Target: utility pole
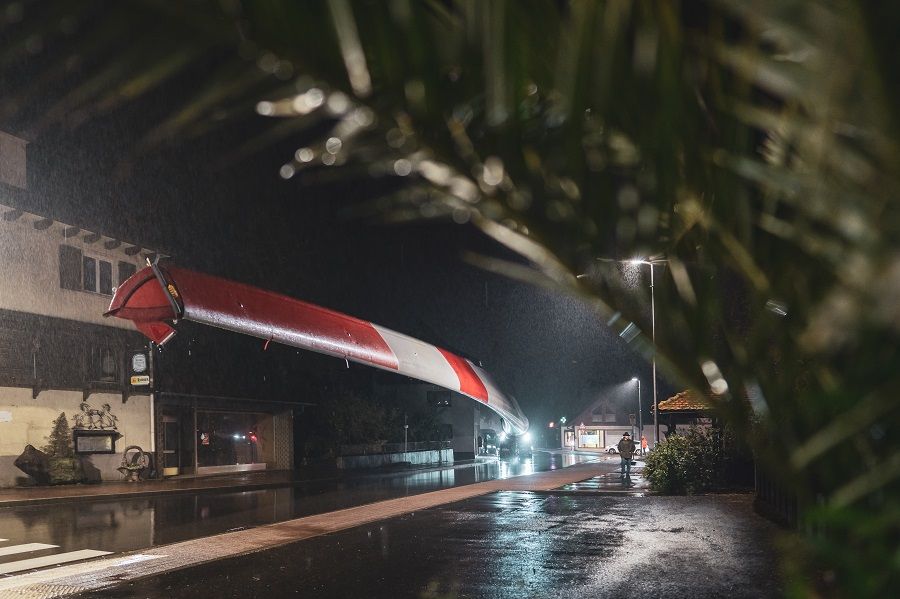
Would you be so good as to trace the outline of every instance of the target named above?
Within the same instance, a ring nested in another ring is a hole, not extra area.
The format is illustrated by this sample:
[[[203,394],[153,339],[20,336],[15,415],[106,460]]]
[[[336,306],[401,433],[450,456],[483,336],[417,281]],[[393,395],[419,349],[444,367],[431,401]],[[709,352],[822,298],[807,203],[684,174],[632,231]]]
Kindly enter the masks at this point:
[[[659,429],[658,412],[657,379],[656,356],[657,350],[655,338],[655,304],[654,281],[654,264],[651,260],[649,263],[651,276],[650,280],[651,300],[651,331],[653,348],[652,361],[654,421],[655,432],[654,449],[659,442],[660,428]]]
[[[636,437],[636,441],[639,445],[639,438],[643,436],[642,415],[641,390],[641,381],[639,377],[635,376],[631,380],[637,383],[637,399],[638,409],[637,416],[638,436]]]

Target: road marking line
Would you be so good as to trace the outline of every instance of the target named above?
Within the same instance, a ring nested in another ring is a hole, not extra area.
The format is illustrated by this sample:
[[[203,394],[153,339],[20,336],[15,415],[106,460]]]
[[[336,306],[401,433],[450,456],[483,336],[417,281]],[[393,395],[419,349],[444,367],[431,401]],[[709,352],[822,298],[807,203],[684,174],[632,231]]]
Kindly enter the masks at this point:
[[[110,568],[136,564],[145,561],[165,557],[163,554],[159,556],[138,554],[117,560],[113,558],[109,559],[97,560],[84,563],[65,566],[58,568],[14,576],[8,578],[0,579],[0,592],[6,591],[25,586],[50,582],[61,578],[88,574]],[[46,597],[57,596],[50,594]]]
[[[38,543],[26,543],[28,544],[23,544],[0,548],[0,556],[12,555],[22,553],[32,552],[47,549],[57,548],[57,545]]]
[[[0,564],[0,574],[6,574],[36,568],[54,565],[96,557],[109,554],[112,552],[95,550],[79,550],[70,552],[37,558],[28,559],[4,564]]]

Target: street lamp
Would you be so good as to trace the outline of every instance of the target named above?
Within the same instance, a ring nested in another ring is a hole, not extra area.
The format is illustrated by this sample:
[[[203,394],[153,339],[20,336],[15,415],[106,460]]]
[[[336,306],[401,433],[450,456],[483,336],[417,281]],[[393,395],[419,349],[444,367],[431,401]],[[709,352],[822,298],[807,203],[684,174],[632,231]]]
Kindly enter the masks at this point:
[[[638,416],[638,433],[640,437],[643,437],[642,426],[642,417],[641,394],[641,380],[637,377],[633,377],[631,380],[637,382],[637,386]]]
[[[635,265],[650,265],[651,317],[651,335],[653,348],[652,359],[653,401],[653,412],[655,433],[654,442],[654,448],[659,441],[660,431],[658,417],[658,401],[656,357],[655,326],[655,296],[654,265],[666,263],[669,261],[660,257],[652,257],[648,258],[639,258],[624,260],[620,260],[609,258],[597,258],[598,261],[620,263]],[[576,278],[580,279],[588,277],[587,273],[576,275]]]
[[[654,447],[658,444],[660,432],[658,417],[658,403],[657,386],[656,363],[655,324],[655,303],[654,280],[654,265],[667,262],[665,259],[651,258],[649,259],[639,258],[626,261],[627,263],[637,265],[649,265],[650,269],[651,312],[651,331],[653,350],[652,359],[653,399],[653,408],[655,435],[654,440]]]

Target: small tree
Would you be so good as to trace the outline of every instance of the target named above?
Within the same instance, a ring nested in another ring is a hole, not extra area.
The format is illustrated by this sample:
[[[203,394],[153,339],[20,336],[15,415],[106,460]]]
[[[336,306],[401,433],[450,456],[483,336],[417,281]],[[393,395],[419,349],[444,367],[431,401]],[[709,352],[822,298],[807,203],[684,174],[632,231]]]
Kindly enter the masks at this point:
[[[71,434],[65,413],[63,411],[55,420],[50,435],[46,438],[47,442],[43,449],[46,454],[51,457],[62,458],[74,458],[74,451]]]

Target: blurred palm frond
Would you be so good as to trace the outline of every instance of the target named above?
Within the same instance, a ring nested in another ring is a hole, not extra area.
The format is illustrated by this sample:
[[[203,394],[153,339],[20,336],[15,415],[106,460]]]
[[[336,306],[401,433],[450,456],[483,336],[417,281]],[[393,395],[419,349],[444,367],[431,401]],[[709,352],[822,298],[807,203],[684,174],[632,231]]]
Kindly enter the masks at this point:
[[[897,81],[897,46],[886,39],[900,22],[900,8],[823,0],[711,0],[703,3],[473,0],[291,2],[286,0],[171,3],[149,0],[132,5],[73,2],[15,3],[0,31],[9,40],[0,56],[0,73],[33,51],[37,43],[67,47],[68,63],[50,63],[0,104],[0,121],[21,118],[29,102],[70,76],[76,82],[52,109],[29,121],[36,130],[78,122],[153,92],[184,71],[195,77],[194,91],[149,131],[137,150],[143,152],[246,119],[249,111],[272,119],[230,157],[230,164],[277,141],[300,139],[280,172],[286,178],[325,173],[354,177],[395,177],[407,182],[393,197],[392,218],[443,217],[469,223],[527,258],[540,275],[531,280],[591,298],[605,316],[617,314],[649,331],[649,289],[623,280],[621,265],[596,258],[664,255],[669,262],[657,267],[658,347],[670,375],[703,393],[715,388],[728,415],[749,436],[757,430],[759,463],[799,496],[811,533],[798,546],[815,558],[790,587],[799,594],[877,595],[900,583],[899,564],[887,548],[900,531],[900,517],[890,507],[898,498],[900,280]],[[481,260],[483,265],[529,279],[521,267]],[[853,540],[845,539],[849,521],[857,526]]]

